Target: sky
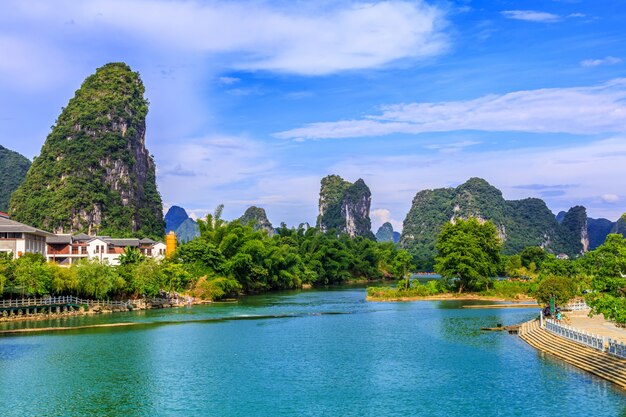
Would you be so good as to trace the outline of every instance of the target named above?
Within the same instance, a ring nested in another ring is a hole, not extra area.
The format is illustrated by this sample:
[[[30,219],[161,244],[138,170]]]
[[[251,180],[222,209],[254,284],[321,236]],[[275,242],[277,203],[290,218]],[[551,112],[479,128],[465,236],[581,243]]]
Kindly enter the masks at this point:
[[[0,144],[32,159],[37,155],[57,116],[86,77],[108,62],[125,62],[141,75],[150,104],[146,143],[157,164],[157,182],[165,207],[179,205],[198,218],[224,203],[224,219],[238,218],[250,204],[264,207],[272,224],[315,223],[321,177],[335,173],[352,182],[362,177],[372,191],[372,229],[389,220],[398,231],[417,191],[458,185],[473,177],[482,177],[500,189],[506,199],[541,197],[555,213],[575,205],[585,205],[590,216],[616,220],[626,209],[626,12],[626,2],[610,0],[474,1],[377,1],[285,0],[265,1],[85,0],[3,0],[0,4]]]

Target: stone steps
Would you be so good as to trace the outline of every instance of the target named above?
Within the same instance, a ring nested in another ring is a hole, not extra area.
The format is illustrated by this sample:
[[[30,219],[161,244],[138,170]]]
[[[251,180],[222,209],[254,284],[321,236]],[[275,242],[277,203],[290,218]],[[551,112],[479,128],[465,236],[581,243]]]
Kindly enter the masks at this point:
[[[539,323],[536,319],[535,321],[524,323],[520,328],[519,336],[526,342],[533,347],[541,351],[557,357],[577,367],[609,381],[621,387],[626,389],[626,360],[609,355],[553,334],[539,327]]]

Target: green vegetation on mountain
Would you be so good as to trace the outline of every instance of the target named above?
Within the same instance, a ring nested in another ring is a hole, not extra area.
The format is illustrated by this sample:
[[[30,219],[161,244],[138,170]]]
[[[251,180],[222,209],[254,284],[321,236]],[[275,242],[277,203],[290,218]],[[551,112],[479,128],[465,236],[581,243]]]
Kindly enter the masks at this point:
[[[164,229],[161,199],[156,187],[154,160],[145,147],[146,117],[149,102],[143,97],[144,87],[139,75],[122,63],[110,63],[96,70],[95,74],[88,77],[61,113],[42,147],[40,155],[33,162],[24,181],[11,198],[10,211],[15,219],[41,228],[58,232],[77,232],[96,233],[115,236],[139,236],[162,237]]]
[[[465,219],[474,217],[480,220],[491,220],[503,241],[503,254],[520,253],[525,247],[540,246],[553,253],[565,253],[573,257],[583,252],[585,248],[583,244],[586,234],[585,224],[586,215],[583,207],[575,207],[565,214],[563,224],[559,225],[555,217],[542,200],[534,198],[512,201],[505,200],[499,190],[481,178],[472,178],[465,183],[455,188],[445,188],[418,192],[413,200],[412,206],[404,221],[400,244],[413,255],[416,266],[419,270],[433,270],[436,239],[445,224],[454,219]]]
[[[347,233],[350,237],[361,236],[371,239],[375,238],[371,230],[370,210],[371,200],[371,192],[363,180],[359,179],[353,184],[346,181],[338,175],[329,175],[321,180],[321,185],[319,203],[319,214],[317,220],[317,227],[324,232],[334,230],[338,233]]]
[[[4,212],[8,212],[9,200],[11,195],[19,186],[24,180],[31,163],[27,158],[0,145],[0,211]]]

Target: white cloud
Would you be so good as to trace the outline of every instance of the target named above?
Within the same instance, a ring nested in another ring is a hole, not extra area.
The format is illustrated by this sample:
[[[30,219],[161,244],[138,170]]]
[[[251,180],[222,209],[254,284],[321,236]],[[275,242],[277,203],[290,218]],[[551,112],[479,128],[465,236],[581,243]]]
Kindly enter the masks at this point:
[[[472,140],[464,140],[450,143],[430,144],[424,146],[426,149],[437,150],[442,153],[455,153],[459,152],[468,147],[480,144],[483,142]]]
[[[137,0],[95,0],[87,2],[78,2],[66,0],[48,1],[39,0],[26,4],[16,1],[8,3],[13,8],[8,13],[46,26],[72,19],[72,34],[116,33],[140,42],[144,48],[152,47],[184,53],[221,54],[231,67],[249,70],[266,70],[307,75],[322,75],[339,71],[379,67],[401,59],[422,59],[441,54],[447,47],[444,11],[421,1],[385,1],[373,3],[349,2],[325,2],[306,4],[299,2],[276,4],[260,1],[227,2],[214,0],[201,3],[196,1]]]
[[[379,136],[397,133],[412,134],[466,130],[491,131],[513,131],[541,133],[593,134],[611,132],[626,132],[626,79],[617,79],[597,86],[530,90],[497,95],[488,95],[473,100],[432,103],[414,103],[383,106],[381,114],[366,116],[362,119],[312,123],[299,128],[276,133],[277,138],[300,140],[313,139]]]
[[[543,198],[554,212],[579,204],[586,206],[591,217],[604,217],[616,220],[625,209],[621,204],[608,204],[596,196],[608,193],[623,186],[621,179],[626,177],[626,166],[623,162],[626,151],[626,135],[614,138],[564,147],[560,146],[519,148],[506,150],[468,151],[455,155],[441,155],[409,154],[381,157],[355,157],[339,161],[328,169],[346,178],[362,177],[371,189],[374,206],[388,209],[398,217],[403,218],[408,211],[414,196],[419,190],[455,186],[474,176],[483,178],[502,190],[506,199],[520,199],[533,196]],[[576,184],[559,188],[561,192],[547,196],[538,184]],[[531,188],[519,188],[519,184],[536,184]]]
[[[620,200],[620,198],[618,195],[614,194],[603,194],[601,197],[602,201],[606,202],[607,203],[614,203]]]
[[[240,80],[241,82],[240,78],[235,77],[221,76],[223,77],[219,77],[218,80],[221,84],[226,85],[232,85],[238,83]]]
[[[561,20],[560,16],[555,14],[544,12],[528,10],[509,10],[507,11],[502,11],[501,14],[505,17],[511,19],[527,21],[548,23],[557,22]]]
[[[589,59],[581,61],[581,66],[586,67],[594,67],[602,65],[612,65],[617,64],[622,62],[622,59],[615,57],[611,56],[607,56],[607,57],[600,59]]]
[[[397,220],[392,217],[390,210],[382,208],[377,208],[370,211],[370,216],[372,223],[372,229],[375,233],[381,225],[387,222],[391,223],[393,227],[394,231],[401,232],[403,228],[403,224],[402,220]]]

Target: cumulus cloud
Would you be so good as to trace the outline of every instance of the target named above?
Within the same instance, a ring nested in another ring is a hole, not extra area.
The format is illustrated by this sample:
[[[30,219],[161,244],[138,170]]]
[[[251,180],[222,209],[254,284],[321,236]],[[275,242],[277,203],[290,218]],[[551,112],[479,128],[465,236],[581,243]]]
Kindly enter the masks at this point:
[[[46,24],[66,21],[71,15],[72,31],[83,33],[115,32],[142,42],[145,47],[155,47],[193,53],[222,54],[232,67],[249,70],[265,70],[310,75],[330,74],[338,71],[378,67],[400,59],[420,59],[435,56],[446,50],[445,17],[442,9],[420,1],[344,2],[323,2],[306,5],[300,2],[287,2],[282,4],[254,1],[229,2],[225,1],[99,0],[80,2],[66,0],[40,1],[25,3],[14,1],[8,3],[11,7],[10,14]]]
[[[608,204],[597,196],[622,187],[621,178],[626,177],[626,165],[623,161],[626,150],[626,136],[620,136],[611,139],[595,141],[568,147],[556,146],[542,146],[503,150],[469,150],[457,155],[441,155],[409,154],[390,156],[357,157],[339,161],[330,169],[345,178],[354,178],[361,176],[371,189],[375,207],[385,207],[402,219],[408,211],[413,198],[419,190],[455,186],[473,176],[482,177],[503,191],[505,199],[520,199],[530,197],[543,197],[554,213],[580,203],[586,206],[591,217],[618,218],[624,210],[620,204]]]
[[[527,21],[533,22],[548,23],[558,22],[558,21],[562,20],[561,16],[555,14],[544,12],[529,10],[509,10],[507,11],[502,11],[501,14],[505,17],[511,19]]]
[[[473,100],[430,103],[414,103],[383,106],[380,114],[366,116],[360,119],[312,123],[299,128],[276,133],[277,138],[297,140],[379,136],[397,133],[413,134],[465,130],[490,131],[513,131],[539,133],[591,134],[626,131],[626,78],[613,80],[596,86],[564,88],[554,88],[520,91],[497,95],[488,95]]]
[[[618,195],[614,194],[603,194],[601,197],[602,200],[607,203],[614,203],[619,201],[620,199],[620,197]]]
[[[581,61],[581,66],[586,67],[594,67],[602,65],[612,65],[617,64],[622,62],[623,61],[619,58],[611,56],[607,56],[607,57],[600,59],[589,59]]]
[[[393,227],[394,231],[401,232],[403,228],[403,224],[402,220],[397,220],[392,218],[391,211],[387,209],[383,208],[377,208],[370,211],[370,216],[372,223],[372,229],[375,233],[381,225],[387,222],[391,223]]]

